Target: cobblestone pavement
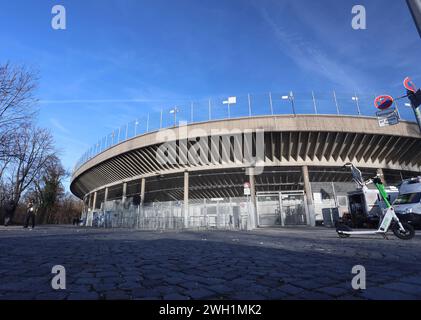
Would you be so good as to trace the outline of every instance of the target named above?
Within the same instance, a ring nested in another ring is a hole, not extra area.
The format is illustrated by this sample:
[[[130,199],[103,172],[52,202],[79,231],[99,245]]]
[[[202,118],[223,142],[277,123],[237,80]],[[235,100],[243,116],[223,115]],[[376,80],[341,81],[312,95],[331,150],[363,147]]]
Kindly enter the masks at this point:
[[[65,226],[48,226],[26,231],[19,227],[0,227],[0,299],[233,299],[421,299],[421,233],[413,241],[400,241],[391,234],[389,241],[379,237],[358,237],[340,240],[333,230],[304,228],[296,229],[263,229],[250,232],[211,231],[203,232],[149,232],[130,230],[114,230],[90,229]],[[354,265],[364,265],[367,273],[367,290],[356,291],[351,288],[352,275],[351,270]],[[52,270],[53,265],[62,265],[66,268],[67,289],[56,291],[51,288]]]

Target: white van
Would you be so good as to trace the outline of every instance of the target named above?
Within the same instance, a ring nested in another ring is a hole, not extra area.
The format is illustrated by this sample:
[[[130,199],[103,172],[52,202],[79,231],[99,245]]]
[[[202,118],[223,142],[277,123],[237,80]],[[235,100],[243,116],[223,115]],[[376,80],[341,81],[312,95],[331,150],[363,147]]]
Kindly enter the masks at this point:
[[[421,177],[417,177],[402,181],[401,185],[399,187],[399,196],[393,203],[395,211],[399,218],[403,221],[408,222],[416,226],[421,226]]]

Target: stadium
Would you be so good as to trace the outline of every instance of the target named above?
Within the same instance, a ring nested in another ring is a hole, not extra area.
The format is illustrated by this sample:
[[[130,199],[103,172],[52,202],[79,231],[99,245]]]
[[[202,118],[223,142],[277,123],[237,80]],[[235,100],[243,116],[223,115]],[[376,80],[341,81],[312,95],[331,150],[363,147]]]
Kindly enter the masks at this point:
[[[349,171],[343,169],[344,163],[351,162],[360,168],[366,178],[381,174],[387,185],[397,185],[404,179],[420,175],[421,167],[421,135],[416,122],[403,120],[392,126],[380,126],[378,117],[362,115],[357,100],[358,114],[342,115],[339,111],[335,114],[297,114],[295,109],[291,114],[252,114],[212,120],[206,120],[179,124],[176,120],[177,110],[173,109],[174,123],[166,128],[150,129],[145,132],[129,134],[130,128],[126,127],[123,134],[120,129],[117,138],[102,140],[79,161],[73,173],[70,187],[72,192],[84,201],[85,208],[81,218],[86,226],[109,227],[123,227],[154,230],[165,229],[204,228],[249,230],[259,227],[270,227],[303,225],[314,226],[320,224],[323,219],[323,208],[338,208],[341,214],[348,211],[348,192],[356,190]]]

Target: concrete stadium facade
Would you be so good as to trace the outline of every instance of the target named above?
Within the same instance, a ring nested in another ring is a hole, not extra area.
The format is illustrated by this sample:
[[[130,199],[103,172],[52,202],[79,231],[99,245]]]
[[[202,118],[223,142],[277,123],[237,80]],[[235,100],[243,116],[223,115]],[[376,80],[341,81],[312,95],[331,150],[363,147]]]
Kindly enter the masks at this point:
[[[379,127],[377,119],[372,117],[327,115],[299,115],[295,116],[267,116],[220,120],[187,125],[144,134],[120,143],[102,152],[83,164],[74,171],[70,187],[72,192],[85,201],[84,220],[87,225],[108,226],[123,226],[144,229],[177,228],[215,228],[248,229],[267,226],[314,225],[322,219],[322,209],[336,207],[343,213],[347,210],[346,193],[355,189],[348,171],[342,169],[344,163],[351,162],[360,167],[365,175],[372,176],[380,172],[388,184],[396,184],[404,178],[419,176],[421,169],[421,135],[415,123],[403,121],[393,127]],[[245,182],[250,188],[244,190]]]

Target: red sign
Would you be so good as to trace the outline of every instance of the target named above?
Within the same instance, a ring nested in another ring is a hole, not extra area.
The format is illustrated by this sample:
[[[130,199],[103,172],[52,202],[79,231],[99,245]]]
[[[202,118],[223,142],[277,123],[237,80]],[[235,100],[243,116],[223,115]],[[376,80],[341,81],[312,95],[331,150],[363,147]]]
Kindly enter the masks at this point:
[[[403,83],[405,88],[410,91],[415,93],[417,90],[415,83],[414,83],[410,77],[406,77],[408,78],[405,78]]]
[[[388,95],[377,96],[374,102],[376,108],[381,110],[385,110],[389,108],[393,105],[394,101],[393,97],[392,97]]]

